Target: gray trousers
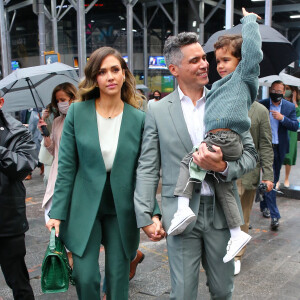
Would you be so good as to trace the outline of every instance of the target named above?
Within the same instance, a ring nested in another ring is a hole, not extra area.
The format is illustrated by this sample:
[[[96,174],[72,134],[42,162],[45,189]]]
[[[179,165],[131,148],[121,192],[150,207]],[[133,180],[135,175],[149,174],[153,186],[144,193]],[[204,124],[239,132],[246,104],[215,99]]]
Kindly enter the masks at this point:
[[[191,232],[174,236],[167,236],[167,245],[170,268],[172,289],[170,295],[170,300],[196,300],[198,290],[199,276],[205,277],[203,273],[199,272],[201,262],[205,271],[207,279],[207,283],[212,300],[231,300],[232,296],[234,276],[234,259],[224,265],[222,258],[226,253],[226,248],[230,235],[228,228],[220,229],[216,229],[213,224],[215,207],[212,196],[201,196],[199,209],[196,223]]]
[[[239,135],[232,131],[219,131],[215,133],[209,132],[203,141],[206,143],[209,150],[214,152],[212,145],[220,147],[222,151],[224,161],[235,161],[239,159],[243,152],[243,146]],[[214,182],[215,194],[223,209],[226,219],[229,228],[235,228],[243,225],[239,210],[233,192],[233,183],[229,182],[217,181],[215,178]],[[189,167],[193,152],[190,152],[185,156],[181,162],[180,171],[176,187],[174,193],[175,196],[185,197],[191,199],[192,197],[193,187],[195,180],[190,178]]]

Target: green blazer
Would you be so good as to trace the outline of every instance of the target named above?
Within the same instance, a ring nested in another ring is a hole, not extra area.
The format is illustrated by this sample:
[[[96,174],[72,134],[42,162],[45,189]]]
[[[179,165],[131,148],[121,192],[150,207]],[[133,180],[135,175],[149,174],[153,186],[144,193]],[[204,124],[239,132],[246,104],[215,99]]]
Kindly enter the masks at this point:
[[[152,223],[151,216],[152,212],[155,208],[155,193],[160,177],[160,167],[162,170],[162,217],[164,228],[167,232],[174,214],[178,208],[177,199],[174,195],[174,191],[177,181],[179,173],[181,160],[192,149],[193,145],[185,122],[177,89],[166,97],[161,100],[150,105],[146,117],[142,148],[137,174],[136,188],[134,197],[136,214],[138,227],[143,227]],[[244,148],[243,156],[237,161],[233,162],[228,162],[228,174],[226,178],[219,174],[215,174],[219,179],[229,181],[235,180],[251,170],[256,166],[257,156],[250,133],[246,132],[241,136]],[[222,209],[218,201],[214,202],[214,217],[213,224],[216,229],[227,228],[227,223]],[[201,184],[195,184],[192,199],[189,205],[197,216],[201,200],[200,196]],[[237,203],[241,209],[237,189],[235,184],[234,191]],[[196,220],[186,228],[185,233],[191,231],[195,225]],[[210,177],[207,181],[213,190],[213,187]]]
[[[60,227],[60,236],[68,249],[77,255],[82,256],[86,247],[91,231],[97,215],[107,174],[100,147],[95,106],[95,99],[82,102],[73,103],[70,107],[64,123],[59,153],[58,172],[51,211],[51,218],[62,220]],[[127,258],[138,248],[139,240],[139,231],[137,227],[133,199],[136,177],[136,171],[141,145],[145,114],[124,102],[124,107],[117,149],[110,177],[111,186],[123,245]]]

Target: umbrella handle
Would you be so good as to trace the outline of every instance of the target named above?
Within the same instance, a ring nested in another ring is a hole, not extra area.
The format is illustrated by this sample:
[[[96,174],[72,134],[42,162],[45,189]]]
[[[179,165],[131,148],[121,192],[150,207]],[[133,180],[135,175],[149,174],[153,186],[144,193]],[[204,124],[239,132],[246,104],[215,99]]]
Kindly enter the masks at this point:
[[[42,132],[42,136],[47,137],[51,136],[50,135],[49,131],[46,126],[47,125],[42,125],[41,128]]]

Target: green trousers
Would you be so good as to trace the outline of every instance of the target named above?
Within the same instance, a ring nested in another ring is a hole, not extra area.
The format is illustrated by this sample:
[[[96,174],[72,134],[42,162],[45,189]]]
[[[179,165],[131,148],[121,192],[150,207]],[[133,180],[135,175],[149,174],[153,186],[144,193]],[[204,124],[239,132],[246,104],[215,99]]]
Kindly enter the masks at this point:
[[[129,279],[130,263],[130,259],[126,258],[121,239],[115,207],[109,180],[108,178],[101,200],[100,208],[91,233],[86,249],[82,257],[77,256],[73,254],[73,260],[74,264],[73,275],[75,280],[77,293],[79,300],[100,300],[100,282],[101,278],[99,268],[99,256],[101,242],[104,246],[105,250],[105,272],[107,288],[107,300],[128,300]]]

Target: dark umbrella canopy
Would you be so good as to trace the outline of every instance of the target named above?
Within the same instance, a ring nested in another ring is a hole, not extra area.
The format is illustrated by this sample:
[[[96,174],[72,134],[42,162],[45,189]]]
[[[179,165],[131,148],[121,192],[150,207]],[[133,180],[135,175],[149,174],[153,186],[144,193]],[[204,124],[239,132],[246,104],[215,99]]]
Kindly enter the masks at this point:
[[[285,68],[291,63],[298,59],[298,55],[295,48],[292,45],[283,35],[273,28],[269,26],[265,25],[259,25],[259,29],[262,39],[262,43],[263,59],[260,65],[260,76],[258,77],[263,77],[271,75],[277,75]],[[211,83],[221,78],[216,71],[216,63],[214,53],[214,45],[217,41],[220,36],[227,34],[241,34],[242,24],[240,24],[230,29],[218,31],[211,36],[206,43],[203,48],[207,54],[207,58],[210,64],[209,77]]]

